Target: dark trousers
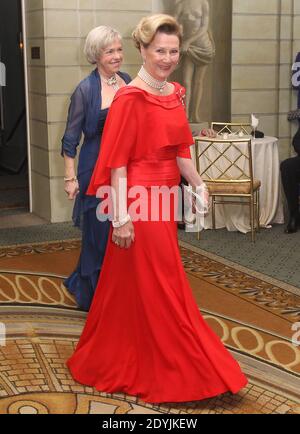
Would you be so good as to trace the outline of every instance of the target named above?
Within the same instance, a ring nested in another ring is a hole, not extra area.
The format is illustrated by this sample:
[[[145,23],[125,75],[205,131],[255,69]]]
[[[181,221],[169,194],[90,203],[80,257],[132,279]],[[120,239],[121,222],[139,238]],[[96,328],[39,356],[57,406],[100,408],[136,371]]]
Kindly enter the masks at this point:
[[[286,160],[281,163],[281,172],[282,182],[288,205],[290,216],[299,213],[299,195],[300,173],[300,156],[297,156]]]

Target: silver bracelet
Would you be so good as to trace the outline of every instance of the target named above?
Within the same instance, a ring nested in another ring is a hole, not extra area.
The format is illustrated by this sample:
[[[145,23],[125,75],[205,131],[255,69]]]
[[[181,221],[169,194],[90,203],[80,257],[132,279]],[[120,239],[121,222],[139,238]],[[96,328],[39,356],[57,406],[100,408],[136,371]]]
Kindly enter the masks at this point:
[[[123,226],[131,220],[131,218],[129,214],[127,214],[123,219],[119,220],[113,220],[112,222],[112,226],[115,228],[119,228]]]

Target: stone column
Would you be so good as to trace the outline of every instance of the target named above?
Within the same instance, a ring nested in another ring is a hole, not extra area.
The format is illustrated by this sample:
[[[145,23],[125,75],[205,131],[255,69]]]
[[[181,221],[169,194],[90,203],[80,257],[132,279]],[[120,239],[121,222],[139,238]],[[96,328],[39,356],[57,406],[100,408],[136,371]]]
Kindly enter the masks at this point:
[[[73,204],[67,200],[63,187],[64,166],[63,159],[60,155],[61,139],[64,132],[70,98],[73,91],[82,78],[89,74],[92,69],[83,56],[83,47],[86,36],[93,27],[104,24],[110,25],[118,29],[124,37],[124,48],[125,60],[123,70],[134,76],[141,63],[139,53],[133,45],[131,38],[131,32],[139,20],[144,16],[152,12],[152,0],[132,0],[126,3],[122,0],[73,0],[26,0],[26,18],[28,37],[27,43],[29,58],[29,86],[32,175],[33,197],[33,212],[51,222],[70,221]]]
[[[299,17],[300,6],[298,1],[290,0],[271,0],[267,1],[255,0],[248,2],[240,0],[233,0],[233,31],[232,50],[233,54],[232,67],[232,121],[248,121],[250,112],[254,112],[260,120],[259,128],[267,135],[279,137],[281,159],[287,158],[290,154],[293,129],[287,119],[287,114],[289,110],[296,107],[296,94],[291,89],[291,68],[296,54],[300,49]]]

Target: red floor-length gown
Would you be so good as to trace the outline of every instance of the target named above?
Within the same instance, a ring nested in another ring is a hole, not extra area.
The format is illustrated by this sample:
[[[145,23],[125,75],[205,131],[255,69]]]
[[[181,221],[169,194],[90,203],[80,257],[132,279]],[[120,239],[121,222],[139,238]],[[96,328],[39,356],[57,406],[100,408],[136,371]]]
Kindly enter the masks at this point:
[[[205,399],[229,391],[236,393],[247,384],[247,380],[237,363],[203,319],[196,304],[181,262],[177,238],[177,226],[175,220],[161,221],[134,221],[135,242],[128,250],[117,247],[110,239],[94,299],[82,335],[74,353],[67,363],[74,379],[83,384],[93,386],[98,390],[111,393],[122,392],[139,397],[146,402],[182,402]],[[119,90],[111,107],[104,131],[100,154],[89,188],[89,194],[94,194],[99,186],[110,183],[111,168],[127,166],[128,187],[139,185],[147,187],[166,185],[170,187],[178,185],[180,177],[176,157],[190,158],[189,147],[193,142],[183,106],[184,89],[176,83],[174,93],[168,96],[156,96],[131,86]]]

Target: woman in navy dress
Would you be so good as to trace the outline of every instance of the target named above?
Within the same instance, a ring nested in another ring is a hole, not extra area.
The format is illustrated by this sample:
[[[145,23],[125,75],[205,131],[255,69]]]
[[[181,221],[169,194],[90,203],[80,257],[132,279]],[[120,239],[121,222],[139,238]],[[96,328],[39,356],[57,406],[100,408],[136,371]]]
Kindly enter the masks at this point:
[[[75,298],[79,307],[83,310],[88,311],[94,294],[106,248],[109,229],[109,221],[101,222],[97,220],[96,211],[99,201],[96,197],[86,196],[86,192],[99,152],[102,133],[110,105],[117,90],[129,83],[131,79],[129,75],[119,71],[123,60],[122,41],[120,33],[107,26],[101,26],[92,30],[87,37],[84,50],[86,56],[89,62],[97,66],[95,70],[78,85],[71,98],[66,129],[63,137],[61,154],[64,158],[65,166],[65,190],[69,200],[75,200],[73,212],[73,223],[82,229],[82,241],[81,252],[78,264],[74,272],[65,280],[64,285]],[[83,133],[84,139],[79,156],[77,175],[75,169],[75,156]]]

